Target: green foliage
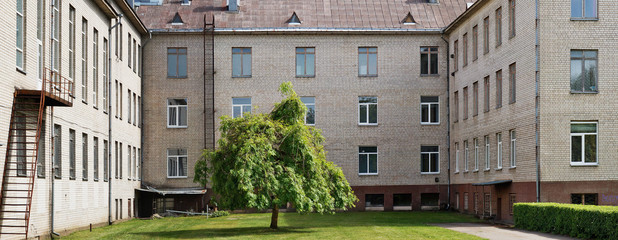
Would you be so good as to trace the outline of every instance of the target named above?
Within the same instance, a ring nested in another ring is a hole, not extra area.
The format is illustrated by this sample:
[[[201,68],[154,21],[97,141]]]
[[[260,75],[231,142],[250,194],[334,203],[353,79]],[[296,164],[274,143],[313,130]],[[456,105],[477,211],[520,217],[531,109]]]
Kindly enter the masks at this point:
[[[228,216],[231,214],[227,211],[216,211],[214,212],[209,216],[214,217],[219,217]]]
[[[248,114],[241,118],[222,117],[220,129],[221,135],[216,151],[204,150],[202,159],[196,164],[194,181],[205,186],[210,178],[213,191],[220,196],[218,203],[221,208],[232,209],[256,208],[262,210],[290,202],[298,212],[305,213],[310,212],[329,213],[352,206],[357,199],[339,167],[333,163],[326,161],[326,152],[323,147],[324,139],[319,130],[304,124],[303,119],[307,110],[289,83],[282,83],[279,90],[285,99],[277,103],[270,114]]]
[[[545,203],[518,203],[514,205],[514,220],[516,227],[533,231],[550,232],[557,234],[566,235],[578,238],[589,239],[618,239],[618,207],[610,206],[577,205],[573,204]]]

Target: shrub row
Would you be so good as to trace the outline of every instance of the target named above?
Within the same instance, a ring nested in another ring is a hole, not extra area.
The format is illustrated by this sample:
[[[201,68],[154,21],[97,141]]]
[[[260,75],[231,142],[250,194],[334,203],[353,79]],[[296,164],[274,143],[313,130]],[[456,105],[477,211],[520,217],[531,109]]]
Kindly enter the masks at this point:
[[[579,205],[571,204],[546,203],[516,203],[513,210],[515,226],[522,229],[566,235],[573,237],[587,239],[618,239],[618,207],[608,206]]]
[[[229,216],[231,214],[227,211],[214,211],[216,212],[212,212],[210,216],[214,218],[215,217]]]

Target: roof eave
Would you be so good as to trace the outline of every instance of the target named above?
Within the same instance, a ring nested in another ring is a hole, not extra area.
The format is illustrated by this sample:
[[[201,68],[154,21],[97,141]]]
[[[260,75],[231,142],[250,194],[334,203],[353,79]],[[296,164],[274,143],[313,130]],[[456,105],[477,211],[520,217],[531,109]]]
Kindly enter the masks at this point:
[[[111,18],[116,18],[118,14],[117,13],[115,9],[105,0],[94,0],[95,3],[108,18],[113,19]]]
[[[444,28],[443,33],[447,33],[447,34],[452,30],[457,27],[481,6],[490,1],[488,0],[477,0],[474,4],[467,9],[453,21],[447,26]]]
[[[305,34],[320,34],[329,33],[352,34],[439,34],[442,32],[442,28],[423,29],[409,29],[387,28],[284,28],[286,27],[276,28],[263,27],[261,28],[215,28],[215,33],[224,34],[273,34],[277,33],[282,34],[288,33]]]
[[[144,35],[148,33],[147,29],[141,20],[137,15],[133,8],[131,8],[125,0],[115,0],[115,1],[125,14],[125,15],[138,31],[139,32]]]

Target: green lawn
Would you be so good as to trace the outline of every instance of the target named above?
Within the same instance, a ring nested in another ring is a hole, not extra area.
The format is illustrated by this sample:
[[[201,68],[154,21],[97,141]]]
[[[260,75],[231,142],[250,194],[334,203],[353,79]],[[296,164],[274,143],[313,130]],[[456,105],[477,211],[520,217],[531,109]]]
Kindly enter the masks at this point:
[[[194,239],[215,238],[238,239],[370,239],[479,239],[477,237],[433,226],[428,226],[427,223],[466,222],[472,222],[479,221],[471,217],[455,213],[437,212],[348,212],[332,215],[285,213],[280,214],[278,231],[269,229],[270,213],[250,214],[234,214],[230,216],[206,219],[205,217],[184,217],[149,220],[133,220],[115,225],[98,228],[92,232],[86,231],[77,232],[61,239]]]

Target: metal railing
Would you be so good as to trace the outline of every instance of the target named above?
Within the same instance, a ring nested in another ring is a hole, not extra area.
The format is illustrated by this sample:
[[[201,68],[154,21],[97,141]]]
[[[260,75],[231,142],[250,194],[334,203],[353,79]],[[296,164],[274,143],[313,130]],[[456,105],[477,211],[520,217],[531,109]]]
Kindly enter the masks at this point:
[[[73,103],[74,95],[74,85],[73,81],[69,79],[64,77],[56,71],[46,68],[44,77],[42,85],[43,94],[48,93],[58,98],[71,104]]]

